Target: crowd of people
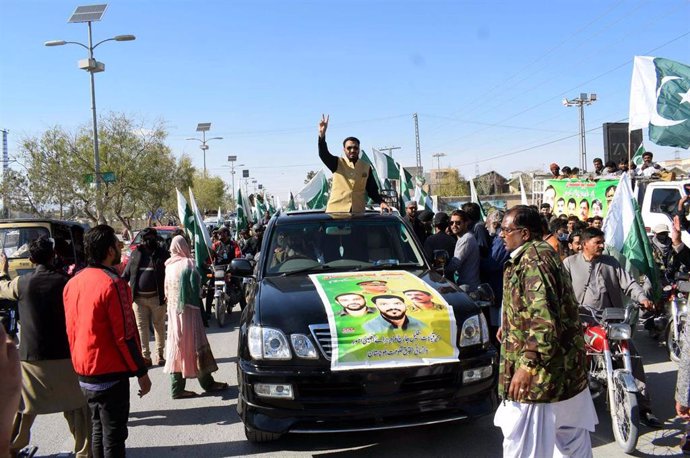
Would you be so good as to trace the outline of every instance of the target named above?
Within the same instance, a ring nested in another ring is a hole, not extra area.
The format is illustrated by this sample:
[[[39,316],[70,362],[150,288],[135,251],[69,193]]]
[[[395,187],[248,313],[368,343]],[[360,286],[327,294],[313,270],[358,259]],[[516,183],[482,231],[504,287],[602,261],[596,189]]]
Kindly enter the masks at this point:
[[[130,377],[136,377],[139,386],[138,395],[143,397],[152,389],[148,371],[152,364],[149,346],[149,325],[154,327],[157,362],[170,377],[171,399],[183,399],[196,396],[195,392],[186,390],[186,379],[197,378],[204,392],[213,393],[227,390],[227,383],[215,381],[212,375],[218,368],[204,330],[202,309],[201,276],[195,266],[189,242],[181,232],[173,237],[168,249],[160,244],[154,227],[144,230],[143,243],[138,246],[122,274],[116,268],[121,262],[121,247],[113,227],[99,224],[85,234],[86,267],[71,275],[55,265],[55,249],[51,238],[39,237],[29,245],[30,260],[36,267],[33,272],[9,279],[7,258],[0,254],[0,298],[17,301],[21,319],[19,351],[16,355],[16,344],[2,330],[0,354],[0,403],[4,415],[0,422],[0,456],[32,456],[37,447],[30,446],[30,429],[37,415],[60,412],[64,414],[75,442],[74,451],[76,457],[124,457],[130,404]]]
[[[653,161],[653,153],[649,151],[645,151],[642,155],[642,162],[639,166],[633,161],[622,160],[617,163],[614,161],[610,160],[605,163],[598,157],[593,160],[593,168],[592,172],[588,174],[582,171],[577,167],[563,166],[562,168],[556,163],[551,163],[549,167],[552,179],[563,179],[588,177],[593,179],[602,178],[616,178],[626,172],[632,176],[647,177],[663,174],[665,171],[659,164]]]

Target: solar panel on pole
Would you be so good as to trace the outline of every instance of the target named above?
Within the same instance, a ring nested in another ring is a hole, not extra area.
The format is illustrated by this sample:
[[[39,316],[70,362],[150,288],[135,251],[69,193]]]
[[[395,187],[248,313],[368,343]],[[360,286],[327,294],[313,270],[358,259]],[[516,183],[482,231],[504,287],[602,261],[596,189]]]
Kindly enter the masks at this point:
[[[68,19],[68,23],[76,23],[89,22],[100,21],[104,13],[107,8],[107,4],[99,4],[97,5],[93,5],[81,6],[77,7],[72,16]]]

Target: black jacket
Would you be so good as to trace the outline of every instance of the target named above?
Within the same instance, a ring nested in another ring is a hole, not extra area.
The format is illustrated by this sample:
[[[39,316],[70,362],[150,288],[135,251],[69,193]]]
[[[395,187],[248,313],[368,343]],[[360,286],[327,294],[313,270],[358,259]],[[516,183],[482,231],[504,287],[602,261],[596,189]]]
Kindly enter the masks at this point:
[[[69,278],[64,272],[47,267],[39,264],[34,271],[21,276],[18,280],[18,307],[20,323],[20,360],[25,361],[35,361],[65,359],[70,358],[70,350],[67,336],[63,298],[63,290]]]
[[[165,275],[165,262],[169,257],[169,253],[161,247],[157,247],[151,256],[153,260],[156,283],[156,287],[158,294],[160,305],[164,305],[165,301],[164,285]],[[145,249],[143,245],[138,245],[135,251],[132,253],[128,263],[122,275],[129,283],[134,298],[137,293],[137,289],[139,270],[139,266],[142,256],[142,250]]]

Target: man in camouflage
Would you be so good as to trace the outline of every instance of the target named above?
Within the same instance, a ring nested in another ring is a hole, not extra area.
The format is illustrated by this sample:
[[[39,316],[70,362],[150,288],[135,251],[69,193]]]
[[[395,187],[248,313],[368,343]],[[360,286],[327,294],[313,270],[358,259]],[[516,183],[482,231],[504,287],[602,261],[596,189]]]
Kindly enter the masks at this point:
[[[540,216],[537,210],[524,206],[516,206],[505,215],[501,229],[501,236],[510,257],[504,268],[503,317],[498,337],[502,343],[499,376],[499,395],[503,400],[496,413],[494,423],[502,429],[504,457],[526,457],[559,456],[555,449],[565,456],[592,457],[589,432],[594,431],[597,418],[588,388],[585,365],[586,359],[583,336],[576,303],[569,277],[564,273],[558,254],[542,240]]]

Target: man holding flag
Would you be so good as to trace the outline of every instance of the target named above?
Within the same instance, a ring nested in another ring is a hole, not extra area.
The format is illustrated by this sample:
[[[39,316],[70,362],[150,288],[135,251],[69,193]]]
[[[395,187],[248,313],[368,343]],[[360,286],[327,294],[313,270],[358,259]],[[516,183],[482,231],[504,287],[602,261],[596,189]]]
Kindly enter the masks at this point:
[[[360,148],[360,141],[354,137],[349,137],[344,140],[343,145],[344,156],[339,158],[329,153],[326,141],[326,132],[330,116],[323,115],[319,124],[319,134],[318,141],[319,157],[333,174],[332,186],[326,212],[336,212],[359,213],[364,212],[367,195],[375,203],[380,205],[381,211],[390,211],[389,206],[383,201],[373,175],[371,166],[359,160]]]

